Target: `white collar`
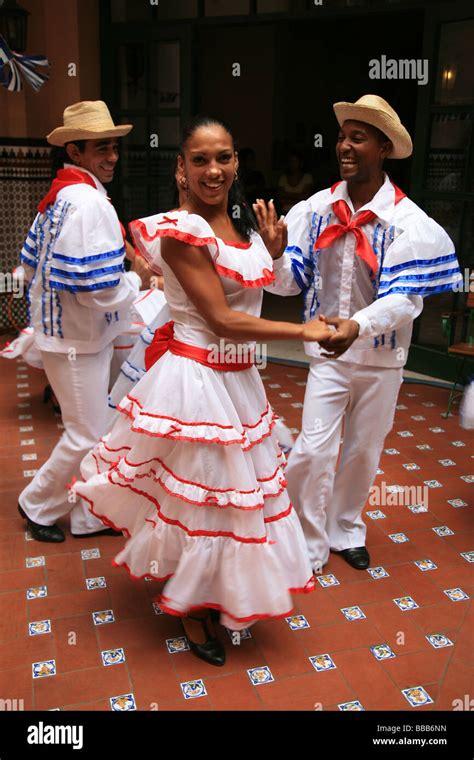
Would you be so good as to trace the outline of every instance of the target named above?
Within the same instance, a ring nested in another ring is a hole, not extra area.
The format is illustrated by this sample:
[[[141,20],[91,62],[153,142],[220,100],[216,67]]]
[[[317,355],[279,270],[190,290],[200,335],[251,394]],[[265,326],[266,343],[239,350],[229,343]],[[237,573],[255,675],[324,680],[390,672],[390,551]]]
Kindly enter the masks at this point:
[[[93,180],[95,184],[97,190],[106,197],[108,197],[107,192],[105,188],[95,175],[91,172],[83,167],[78,166],[74,164],[64,163],[64,169],[69,168],[76,169],[80,171],[89,175]]]
[[[387,174],[384,172],[384,182],[372,199],[359,209],[357,213],[367,210],[373,211],[377,217],[389,223],[393,216],[393,212],[395,205],[395,190],[393,185]],[[354,214],[354,210],[351,198],[348,193],[346,181],[341,181],[331,194],[329,201],[330,204],[338,200],[345,200],[350,208],[352,214]]]

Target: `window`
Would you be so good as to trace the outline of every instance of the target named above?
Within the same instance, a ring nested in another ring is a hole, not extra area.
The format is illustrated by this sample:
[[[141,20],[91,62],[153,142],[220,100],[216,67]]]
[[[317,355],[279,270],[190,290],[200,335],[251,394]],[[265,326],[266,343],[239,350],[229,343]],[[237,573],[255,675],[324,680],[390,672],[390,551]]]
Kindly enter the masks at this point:
[[[441,28],[435,102],[441,105],[468,104],[474,104],[474,67],[472,61],[472,45],[474,37],[474,18],[463,21],[443,24]]]

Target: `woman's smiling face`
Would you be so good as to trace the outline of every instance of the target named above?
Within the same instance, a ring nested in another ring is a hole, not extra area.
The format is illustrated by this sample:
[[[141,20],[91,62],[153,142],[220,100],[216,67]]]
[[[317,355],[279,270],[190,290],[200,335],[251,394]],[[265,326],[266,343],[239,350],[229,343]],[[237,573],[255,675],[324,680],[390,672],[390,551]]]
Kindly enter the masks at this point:
[[[214,206],[227,204],[227,197],[238,167],[238,161],[231,136],[221,125],[214,124],[197,128],[188,139],[184,147],[184,161],[182,155],[178,156],[178,174],[180,178],[186,177],[188,197],[192,201],[193,199],[205,204]]]

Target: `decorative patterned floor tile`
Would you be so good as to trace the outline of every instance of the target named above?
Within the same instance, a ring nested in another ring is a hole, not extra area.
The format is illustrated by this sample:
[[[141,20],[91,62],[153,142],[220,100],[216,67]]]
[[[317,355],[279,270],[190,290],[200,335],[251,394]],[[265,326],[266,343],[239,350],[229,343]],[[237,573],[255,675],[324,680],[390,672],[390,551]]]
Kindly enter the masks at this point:
[[[102,662],[104,666],[109,666],[124,663],[125,661],[125,654],[122,648],[117,649],[105,650],[101,652]]]
[[[115,622],[114,614],[112,610],[106,610],[102,611],[94,612],[92,614],[94,625],[101,625]]]
[[[308,657],[314,669],[318,672],[334,669],[337,667],[330,655],[328,653]]]
[[[426,635],[426,638],[431,645],[436,649],[438,648],[442,648],[450,646],[453,646],[453,642],[449,638],[443,634],[439,633],[431,634]]]
[[[25,559],[25,563],[27,568],[34,568],[42,566],[45,566],[46,562],[45,561],[45,557],[43,556],[39,556],[35,557],[28,557]]]
[[[399,607],[400,610],[404,611],[408,611],[419,608],[419,606],[412,597],[408,596],[397,598],[393,600],[395,604]]]
[[[354,621],[367,618],[366,617],[361,608],[357,606],[351,606],[353,607],[341,608],[341,611],[346,618],[346,619],[350,621]]]
[[[437,569],[437,566],[432,560],[428,559],[423,559],[419,560],[415,560],[414,563],[420,570],[424,572],[425,571]]]
[[[37,662],[32,664],[32,675],[33,679],[52,676],[56,675],[56,663],[54,659],[45,661]]]
[[[384,578],[389,577],[389,573],[382,566],[378,566],[380,567],[368,568],[367,571],[371,576],[372,578],[376,580]]]
[[[26,594],[26,598],[29,600],[46,597],[48,594],[46,586],[40,586],[28,588]]]
[[[172,654],[186,651],[190,651],[190,647],[187,638],[182,636],[166,640],[166,645],[168,652]]]
[[[128,711],[134,711],[137,709],[135,699],[133,693],[123,695],[110,698],[111,711],[117,711],[121,712]]]
[[[274,680],[272,672],[267,665],[264,665],[260,668],[251,668],[247,671],[250,682],[255,686],[260,686],[265,683],[269,683]]]
[[[456,602],[466,600],[470,598],[460,587],[456,588],[448,589],[443,591],[448,597],[451,601]]]
[[[102,576],[94,578],[86,578],[86,586],[88,590],[94,590],[108,587],[107,586],[106,579]]]
[[[311,627],[304,615],[294,615],[285,619],[291,630],[298,630]]]
[[[203,680],[198,679],[193,681],[184,682],[180,684],[183,696],[186,700],[200,697],[207,696],[207,692]]]
[[[378,660],[383,660],[390,659],[396,657],[395,653],[393,651],[389,645],[385,643],[386,644],[381,644],[370,647],[370,650],[374,656]]]
[[[50,620],[40,621],[32,622],[28,624],[28,631],[30,636],[42,635],[50,633],[52,629]]]
[[[328,587],[335,586],[340,584],[338,580],[335,575],[331,574],[325,574],[316,576],[317,580],[322,587]]]
[[[81,557],[84,561],[85,560],[97,559],[101,557],[99,548],[93,548],[91,549],[87,549],[81,550]]]
[[[432,703],[434,702],[426,690],[421,686],[417,686],[415,687],[411,687],[407,689],[403,689],[402,693],[412,707],[416,707]]]

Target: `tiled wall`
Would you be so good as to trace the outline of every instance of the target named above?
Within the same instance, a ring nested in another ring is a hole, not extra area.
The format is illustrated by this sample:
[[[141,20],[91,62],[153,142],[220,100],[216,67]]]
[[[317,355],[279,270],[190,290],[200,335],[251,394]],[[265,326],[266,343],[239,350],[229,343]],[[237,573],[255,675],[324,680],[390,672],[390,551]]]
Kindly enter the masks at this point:
[[[0,139],[0,273],[9,273],[19,262],[19,254],[27,233],[36,213],[36,205],[50,187],[50,148],[29,144],[27,140],[21,145],[13,145],[7,140]],[[0,292],[0,331],[11,330],[25,325],[27,318],[26,299],[12,298],[12,293]]]

